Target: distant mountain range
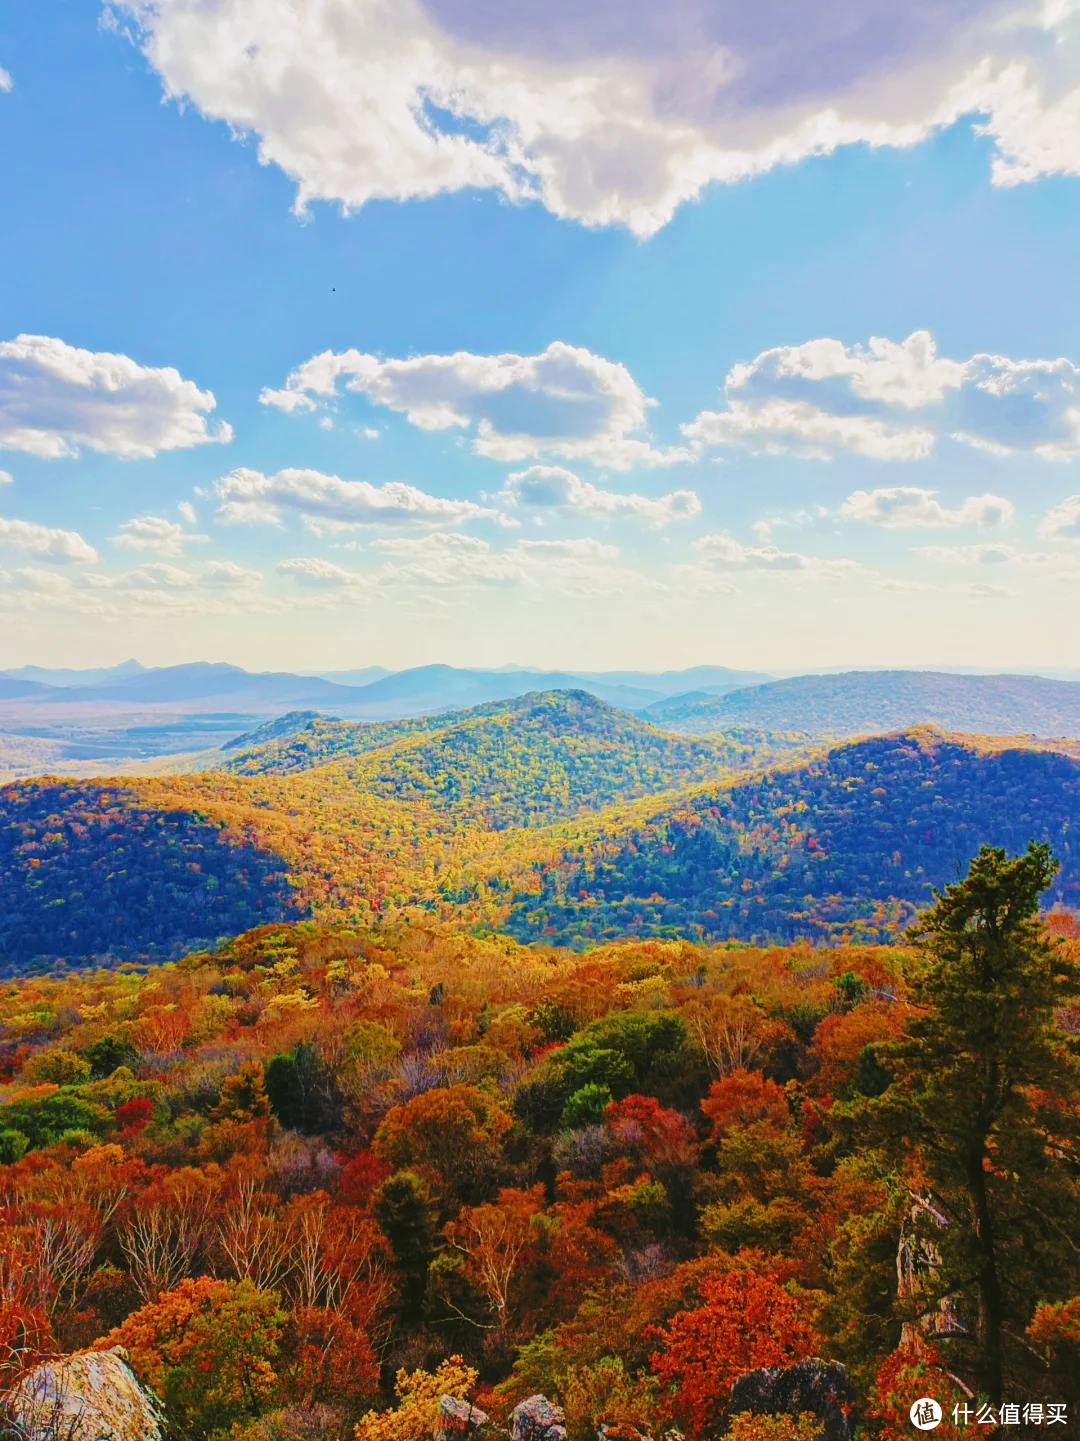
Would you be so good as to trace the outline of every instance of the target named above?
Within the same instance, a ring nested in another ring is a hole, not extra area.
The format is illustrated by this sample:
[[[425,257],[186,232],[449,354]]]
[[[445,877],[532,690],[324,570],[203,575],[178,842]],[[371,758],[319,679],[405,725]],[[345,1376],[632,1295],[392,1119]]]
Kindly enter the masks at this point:
[[[132,660],[114,668],[83,671],[28,667],[0,673],[0,769],[3,765],[3,734],[44,737],[62,744],[75,740],[73,728],[81,730],[77,742],[80,758],[93,750],[93,737],[81,733],[88,725],[103,731],[101,758],[146,754],[145,723],[126,751],[124,729],[149,718],[200,717],[189,736],[174,734],[174,752],[199,750],[206,721],[226,714],[243,722],[277,717],[294,709],[308,709],[356,720],[381,721],[431,714],[509,699],[539,690],[585,690],[622,709],[637,710],[673,694],[691,690],[712,695],[769,678],[763,673],[735,671],[720,667],[695,667],[685,672],[588,674],[542,671],[521,666],[489,671],[430,664],[391,674],[380,667],[320,675],[247,671],[231,664],[199,662],[151,669]],[[227,733],[213,738],[212,745],[227,739]]]
[[[790,746],[932,724],[956,733],[1080,738],[1080,682],[1027,675],[984,675],[920,671],[858,671],[775,680],[764,674],[706,665],[679,671],[550,672],[515,665],[493,670],[430,664],[389,674],[382,667],[314,674],[251,672],[231,664],[198,662],[154,669],[131,660],[113,668],[82,671],[28,667],[0,673],[0,780],[60,769],[78,775],[205,769],[242,746],[250,748],[249,732],[298,711],[354,724],[385,725],[510,701],[541,691],[583,691],[623,711],[635,712],[660,729],[693,735],[771,736],[774,755],[783,735]],[[364,748],[370,743],[339,731],[322,735],[319,742]]]
[[[719,697],[675,697],[649,706],[644,713],[656,725],[690,734],[704,734],[738,725],[773,731],[793,731],[824,737],[843,737],[887,732],[930,723],[947,730],[976,734],[1080,737],[1080,683],[1034,676],[962,675],[924,671],[874,671],[824,675],[809,675],[736,690]]]

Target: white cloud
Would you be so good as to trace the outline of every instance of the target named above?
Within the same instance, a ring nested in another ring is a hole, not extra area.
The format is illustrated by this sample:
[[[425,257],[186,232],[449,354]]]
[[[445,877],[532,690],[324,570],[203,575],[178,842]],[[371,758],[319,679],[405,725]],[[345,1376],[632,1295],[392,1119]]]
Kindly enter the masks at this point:
[[[8,471],[0,469],[0,484],[9,484],[13,483],[13,477]]]
[[[593,225],[620,223],[645,237],[711,182],[732,182],[847,145],[909,146],[965,115],[977,117],[993,143],[992,179],[1010,185],[1048,173],[1080,174],[1080,23],[1073,0],[972,0],[951,4],[896,4],[896,0],[742,3],[737,0],[671,0],[662,6],[595,0],[520,0],[496,7],[478,0],[173,0],[111,0],[114,10],[136,18],[146,52],[170,98],[191,100],[205,114],[258,137],[260,160],[278,166],[296,182],[298,208],[319,197],[357,207],[374,198],[409,199],[477,186],[539,201],[555,214]]]
[[[1052,461],[1080,456],[1080,369],[1066,358],[1021,360],[981,352],[963,362],[940,357],[930,332],[918,331],[900,343],[874,336],[865,347],[827,338],[771,349],[730,370],[724,385],[725,409],[702,412],[682,430],[697,446],[741,446],[758,452],[825,458],[844,451],[884,462],[925,459],[941,435],[998,454],[1031,453]]]
[[[281,390],[264,390],[259,399],[286,412],[309,411],[337,396],[339,380],[347,391],[363,394],[372,403],[405,415],[412,425],[425,430],[470,429],[475,453],[510,464],[549,455],[567,459],[586,459],[615,469],[674,464],[693,458],[687,448],[658,449],[640,435],[653,402],[646,396],[625,366],[564,342],[553,342],[541,354],[526,356],[511,353],[485,356],[464,352],[386,360],[354,350],[319,354],[292,371]]]
[[[13,87],[13,82],[9,72],[0,66],[0,92],[10,92]]]
[[[656,528],[662,528],[678,520],[691,518],[701,512],[701,504],[696,492],[683,489],[655,498],[632,494],[621,494],[600,488],[562,467],[537,465],[509,475],[498,498],[511,505],[520,505],[529,509],[604,517],[627,516],[640,519]]]
[[[972,599],[978,600],[1004,598],[1014,596],[1016,592],[1006,587],[996,586],[983,583],[973,583],[963,588],[963,593]]]
[[[90,590],[139,591],[147,588],[175,590],[210,589],[249,587],[262,581],[262,573],[241,566],[230,560],[209,561],[195,571],[164,562],[149,562],[132,570],[116,574],[90,572],[83,575],[80,583]]]
[[[97,553],[77,532],[44,526],[36,523],[0,517],[0,546],[33,553],[43,556],[53,563],[91,563],[97,560]]]
[[[619,563],[619,548],[593,538],[521,541],[504,550],[496,550],[485,540],[460,534],[435,532],[422,537],[397,537],[380,539],[373,544],[387,561],[375,575],[382,586],[418,587],[524,586],[535,589],[550,587],[558,594],[586,598],[659,588],[655,582]]]
[[[1050,510],[1040,523],[1038,533],[1041,537],[1049,539],[1055,538],[1080,539],[1080,495],[1074,495],[1066,498]]]
[[[121,548],[154,552],[164,555],[178,556],[186,543],[205,541],[207,537],[186,532],[179,523],[170,521],[165,518],[151,515],[133,518],[121,526],[118,534],[112,537],[113,544]]]
[[[127,356],[75,348],[56,338],[21,334],[15,340],[0,342],[0,449],[20,450],[46,458],[74,457],[81,446],[126,458],[151,458],[159,452],[232,439],[232,430],[224,421],[212,432],[205,416],[217,404],[212,393],[200,390],[171,367],[143,367]]]
[[[734,588],[723,577],[733,572],[742,572],[761,575],[771,574],[806,580],[841,580],[863,570],[859,562],[845,558],[831,559],[784,551],[773,545],[746,546],[727,534],[708,534],[694,541],[690,548],[696,559],[692,564],[677,567],[677,572],[697,589],[729,591]]]
[[[919,426],[895,426],[869,415],[835,416],[805,402],[774,400],[751,405],[736,400],[723,412],[704,411],[682,429],[689,440],[710,447],[740,445],[763,454],[788,454],[811,459],[824,459],[842,450],[876,460],[915,460],[927,457],[933,446],[933,433]]]
[[[181,501],[177,507],[177,511],[188,524],[195,524],[197,519],[195,510],[192,504],[187,501]]]
[[[246,587],[258,584],[263,578],[261,573],[228,560],[209,561],[202,567],[201,580],[204,585],[228,587]]]
[[[74,589],[71,580],[64,576],[32,566],[18,567],[14,573],[16,588],[51,601],[65,600],[70,597]]]
[[[221,502],[218,517],[228,523],[282,524],[282,511],[300,514],[315,531],[381,524],[451,524],[491,516],[495,513],[470,501],[449,500],[431,495],[403,482],[389,482],[378,487],[366,481],[348,481],[308,469],[285,469],[272,476],[241,467],[218,481],[215,490]]]
[[[307,586],[354,590],[371,588],[371,580],[360,573],[348,570],[336,564],[319,557],[297,557],[281,561],[276,568],[278,573],[290,577],[300,584]]]
[[[518,542],[514,549],[516,553],[531,557],[551,558],[596,559],[615,559],[620,553],[616,546],[589,538],[558,540],[525,540]]]
[[[74,580],[33,566],[19,568],[11,573],[0,572],[0,612],[46,610],[121,623],[137,618],[184,619],[191,616],[230,618],[263,615],[273,616],[295,606],[279,597],[267,595],[257,584],[261,576],[227,561],[212,563],[195,572],[166,562],[151,562],[125,572],[112,574],[96,570],[80,572]]]
[[[970,545],[952,546],[928,545],[915,548],[915,553],[928,560],[950,565],[998,565],[1017,564],[1030,567],[1045,568],[1057,567],[1067,561],[1066,557],[1040,552],[1023,552],[1010,545],[999,543],[979,543]]]
[[[856,490],[844,501],[838,514],[843,518],[891,529],[914,528],[946,528],[973,525],[986,528],[1006,527],[1012,524],[1015,510],[1008,499],[990,494],[967,497],[956,509],[949,509],[937,499],[938,492],[919,487],[882,487],[872,491]]]
[[[847,559],[827,560],[809,556],[796,552],[786,552],[773,545],[747,547],[728,535],[712,534],[701,537],[692,543],[691,550],[713,565],[734,568],[748,568],[772,571],[847,573],[859,568],[858,563]]]
[[[198,582],[194,574],[181,568],[165,563],[150,563],[127,573],[119,581],[125,588],[137,588],[142,586],[161,587],[169,589],[184,589],[195,586]]]

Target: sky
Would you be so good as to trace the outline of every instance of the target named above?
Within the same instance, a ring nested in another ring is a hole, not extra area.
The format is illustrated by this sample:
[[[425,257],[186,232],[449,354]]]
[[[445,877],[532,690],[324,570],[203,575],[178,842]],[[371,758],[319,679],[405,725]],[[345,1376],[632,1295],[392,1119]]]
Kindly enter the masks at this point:
[[[1077,667],[1080,604],[1080,0],[820,0],[668,0],[514,0],[0,0],[0,666],[227,660],[258,670],[449,664],[661,669],[706,663],[785,671],[844,665]]]

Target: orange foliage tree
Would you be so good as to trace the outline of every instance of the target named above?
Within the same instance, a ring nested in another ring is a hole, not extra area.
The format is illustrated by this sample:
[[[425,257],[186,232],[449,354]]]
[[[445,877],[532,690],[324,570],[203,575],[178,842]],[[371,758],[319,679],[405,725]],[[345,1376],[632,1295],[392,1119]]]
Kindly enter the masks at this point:
[[[481,1189],[496,1156],[498,1143],[511,1127],[511,1118],[490,1095],[471,1085],[461,1084],[426,1091],[389,1111],[380,1125],[372,1145],[377,1157],[401,1168],[415,1167],[432,1174],[444,1196],[459,1195],[463,1200]]]
[[[778,1134],[789,1122],[789,1111],[783,1088],[758,1072],[739,1068],[712,1083],[708,1095],[701,1103],[701,1110],[711,1124],[711,1135],[715,1139],[732,1126],[764,1123],[771,1132]]]

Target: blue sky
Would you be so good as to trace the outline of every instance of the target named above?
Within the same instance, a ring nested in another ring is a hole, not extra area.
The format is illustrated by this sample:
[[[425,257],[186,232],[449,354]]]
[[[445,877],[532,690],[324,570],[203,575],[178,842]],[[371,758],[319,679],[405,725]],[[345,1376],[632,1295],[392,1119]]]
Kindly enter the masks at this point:
[[[815,34],[774,42],[800,21],[789,0],[761,7],[760,34],[725,0],[680,0],[663,18],[595,0],[567,11],[523,1],[495,22],[483,4],[320,0],[296,12],[282,0],[133,0],[108,12],[90,0],[0,1],[0,474],[0,665],[228,659],[257,668],[455,663],[657,668],[706,662],[780,669],[845,664],[1075,665],[1080,531],[1080,18],[1074,6],[983,5],[912,6],[907,29],[869,3],[867,28],[854,36],[819,7]]]

